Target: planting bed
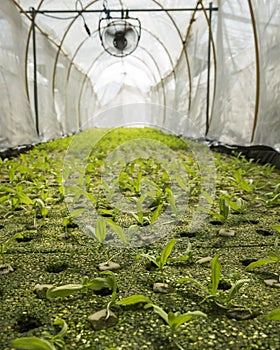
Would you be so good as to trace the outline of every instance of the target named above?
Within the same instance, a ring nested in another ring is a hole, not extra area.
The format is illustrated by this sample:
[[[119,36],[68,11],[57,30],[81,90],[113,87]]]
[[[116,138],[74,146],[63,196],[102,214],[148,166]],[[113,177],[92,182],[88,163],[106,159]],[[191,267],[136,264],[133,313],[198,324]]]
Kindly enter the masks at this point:
[[[210,152],[203,156],[213,158],[214,167],[209,174],[211,193],[203,185],[208,174],[196,153],[203,151],[180,139],[148,128],[138,129],[117,129],[104,134],[89,153],[85,169],[72,177],[71,187],[66,181],[80,169],[69,167],[69,146],[75,144],[75,136],[38,145],[24,154],[1,161],[0,206],[0,238],[2,263],[11,265],[13,271],[0,275],[0,350],[14,349],[13,342],[16,338],[31,337],[46,338],[44,333],[57,334],[62,327],[53,324],[56,318],[63,319],[68,327],[62,342],[56,344],[54,348],[107,350],[172,349],[280,349],[279,326],[280,312],[271,320],[271,311],[280,308],[278,283],[280,262],[277,258],[277,240],[280,230],[280,172],[269,165],[261,166],[240,156],[228,157]],[[151,140],[162,151],[170,149],[178,158],[187,176],[175,177],[176,167],[172,165],[171,174],[158,159],[154,160],[137,153],[135,159],[126,161],[116,181],[117,195],[136,209],[119,210],[109,187],[104,186],[104,162],[116,148],[139,139]],[[73,291],[71,296],[46,298],[35,293],[35,286],[45,284],[56,286],[72,284],[80,285],[85,275],[91,280],[101,277],[108,288]],[[107,307],[118,317],[117,323],[111,327],[95,330],[87,317]],[[157,307],[169,313],[196,311],[203,313],[184,322],[172,331]],[[175,237],[174,246],[162,269],[152,262]],[[122,299],[138,294],[149,299],[155,307],[146,302],[121,305]],[[86,232],[92,221],[88,207],[85,211],[85,196],[92,203],[99,225]],[[100,273],[99,264],[112,261],[121,266],[108,275]],[[224,300],[237,280],[244,280],[230,302]],[[188,202],[183,211],[176,212],[182,193],[188,193]],[[165,294],[153,290],[156,282],[167,283],[170,289]],[[271,261],[252,269],[245,268],[251,263],[264,258]],[[170,223],[160,221],[160,217],[169,209]],[[178,184],[182,192],[174,195],[172,181]],[[204,220],[194,226],[194,216]],[[86,193],[77,193],[77,188],[86,188]],[[149,205],[141,206],[149,196]],[[88,131],[81,134],[87,138],[91,135]],[[267,280],[277,280],[269,287]],[[115,278],[116,290],[110,284]],[[68,211],[65,198],[73,211]],[[218,277],[217,291],[213,290]],[[73,181],[78,183],[74,192]],[[207,301],[201,303],[208,293]]]

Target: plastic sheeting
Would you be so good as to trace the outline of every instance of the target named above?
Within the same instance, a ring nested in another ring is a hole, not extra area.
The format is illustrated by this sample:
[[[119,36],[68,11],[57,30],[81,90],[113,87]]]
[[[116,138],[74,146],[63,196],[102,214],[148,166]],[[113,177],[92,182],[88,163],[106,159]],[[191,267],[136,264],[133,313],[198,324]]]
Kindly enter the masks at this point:
[[[134,113],[134,122],[156,125],[161,129],[170,129],[180,135],[197,138],[204,137],[229,144],[250,145],[262,144],[280,150],[279,117],[280,77],[280,6],[278,0],[218,0],[212,2],[220,10],[212,12],[211,32],[209,28],[209,1],[153,0],[107,0],[107,5],[110,10],[128,9],[131,16],[141,20],[141,37],[138,47],[131,55],[121,58],[114,57],[105,52],[99,40],[98,22],[103,10],[103,1],[77,0],[8,0],[0,3],[0,80],[2,96],[0,103],[0,150],[50,139],[80,131],[87,126],[112,126],[109,121],[101,120],[98,116],[105,116],[103,112],[116,106],[137,103],[146,105],[139,114]],[[81,10],[81,3],[84,10],[97,10],[96,14],[83,12],[83,18],[76,13],[36,13],[36,39],[38,116],[37,135],[34,102],[34,73],[33,34],[30,7],[38,11],[55,10]],[[206,113],[208,73],[209,75],[209,130],[206,135]],[[123,125],[132,115],[116,115],[117,125]],[[192,8],[192,11],[147,11],[186,8]],[[209,32],[211,36],[211,58],[208,72]],[[91,31],[89,37],[84,28],[84,20]],[[155,116],[153,104],[162,106]],[[172,117],[172,108],[175,112],[176,118]],[[144,9],[145,11],[132,12],[137,9]]]

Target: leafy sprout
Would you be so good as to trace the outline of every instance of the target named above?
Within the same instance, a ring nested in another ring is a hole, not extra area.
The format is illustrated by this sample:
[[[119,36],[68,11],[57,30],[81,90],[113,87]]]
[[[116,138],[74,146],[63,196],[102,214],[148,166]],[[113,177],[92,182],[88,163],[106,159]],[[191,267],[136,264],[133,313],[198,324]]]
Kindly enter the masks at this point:
[[[21,233],[17,233],[15,234],[2,243],[1,246],[0,252],[2,257],[3,264],[5,264],[5,254],[4,254],[7,250],[8,246],[15,240],[18,238],[23,238],[23,235]]]
[[[245,269],[247,271],[249,271],[262,266],[265,265],[271,264],[275,264],[280,262],[280,255],[279,244],[279,240],[278,236],[275,240],[274,245],[274,249],[268,254],[268,258],[263,258],[253,262],[248,265]],[[279,226],[274,226],[274,228],[277,228],[277,231]],[[279,275],[279,279],[280,281],[280,277]]]
[[[182,325],[197,317],[208,317],[205,313],[198,311],[190,311],[182,314],[179,312],[169,312],[167,313],[164,309],[157,305],[153,304],[151,300],[143,295],[132,295],[122,299],[116,302],[117,305],[128,306],[139,304],[144,304],[144,309],[152,308],[154,312],[160,316],[164,320],[166,324],[169,328],[171,332],[173,341],[178,348],[184,350],[176,340],[175,336],[177,331],[179,330]]]
[[[37,337],[24,337],[18,338],[13,341],[12,346],[17,349],[32,350],[47,350],[66,349],[64,339],[63,339],[67,332],[68,327],[65,321],[59,318],[52,323],[55,325],[61,326],[61,330],[57,334],[53,335],[47,332],[43,332],[43,333],[41,338]]]
[[[180,278],[177,282],[180,283],[190,282],[195,284],[205,295],[203,299],[198,303],[201,304],[210,299],[215,301],[214,302],[218,305],[223,307],[227,307],[231,305],[232,301],[235,297],[243,285],[249,282],[249,279],[241,279],[235,282],[235,284],[231,287],[229,291],[224,292],[220,292],[218,288],[221,278],[221,264],[219,259],[219,255],[216,255],[211,261],[211,283],[207,285],[203,284],[197,280],[191,277]]]

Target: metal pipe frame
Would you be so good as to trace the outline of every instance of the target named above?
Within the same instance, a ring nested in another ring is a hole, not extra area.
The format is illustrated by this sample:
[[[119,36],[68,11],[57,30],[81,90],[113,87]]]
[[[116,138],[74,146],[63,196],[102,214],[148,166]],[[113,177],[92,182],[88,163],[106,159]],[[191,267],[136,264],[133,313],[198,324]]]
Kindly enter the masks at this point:
[[[182,12],[186,11],[203,10],[202,8],[170,8],[166,9],[160,8],[149,9],[145,8],[141,8],[137,9],[126,9],[130,12]],[[106,10],[103,9],[99,10],[87,10],[85,9],[79,10],[35,10],[36,15],[37,13],[44,14],[44,13],[49,14],[51,13],[55,14],[68,13],[74,13],[78,14],[85,13],[102,13],[102,12],[106,13]],[[122,9],[110,9],[110,13],[122,12],[124,10]],[[218,11],[218,7],[211,7],[211,11]],[[32,10],[26,10],[22,12],[28,13],[32,13]],[[209,8],[204,8],[206,11],[210,10],[210,6]]]
[[[37,79],[37,64],[36,45],[36,28],[35,23],[36,11],[33,7],[32,10],[31,14],[32,24],[32,28],[33,48],[33,60],[34,66],[33,70],[34,88],[34,105],[35,119],[36,129],[38,137],[40,137],[39,115],[38,106],[38,98]]]
[[[206,125],[205,136],[207,136],[209,129],[209,118],[210,90],[210,81],[211,61],[211,34],[212,14],[212,2],[210,2],[209,5],[209,25],[208,44],[208,53],[207,72],[207,87],[206,106]]]

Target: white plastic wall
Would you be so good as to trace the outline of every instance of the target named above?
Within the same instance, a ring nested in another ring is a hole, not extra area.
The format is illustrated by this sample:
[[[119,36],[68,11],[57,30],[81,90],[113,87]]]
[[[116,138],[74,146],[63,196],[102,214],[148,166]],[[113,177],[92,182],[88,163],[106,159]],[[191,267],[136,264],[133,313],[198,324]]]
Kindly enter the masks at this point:
[[[51,139],[83,129],[92,118],[90,126],[110,126],[113,119],[119,126],[131,120],[131,115],[122,114],[106,121],[106,112],[101,120],[98,116],[117,105],[132,103],[143,103],[146,107],[141,107],[141,113],[133,113],[133,121],[155,125],[189,137],[204,137],[230,144],[248,145],[261,144],[280,149],[279,127],[280,69],[280,7],[279,0],[215,0],[212,5],[220,10],[212,12],[209,111],[209,130],[206,136],[206,112],[208,67],[209,1],[153,0],[107,0],[110,9],[129,8],[159,9],[192,7],[196,11],[142,12],[131,12],[132,16],[139,17],[142,25],[141,37],[138,47],[131,55],[124,58],[115,58],[104,51],[99,40],[98,27],[99,13],[85,13],[84,18],[91,32],[90,38],[86,33],[82,17],[75,14],[59,14],[60,19],[40,14],[36,15],[38,102],[40,137],[36,133],[33,87],[33,53],[30,14],[20,12],[34,6],[37,10],[60,9],[75,9],[75,0],[11,0],[0,3],[1,32],[0,37],[0,82],[3,93],[0,103],[0,149]],[[103,10],[103,0],[82,0],[84,9]],[[153,109],[153,103],[162,107]],[[169,111],[174,110],[175,119]]]

